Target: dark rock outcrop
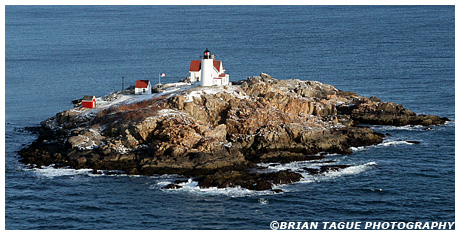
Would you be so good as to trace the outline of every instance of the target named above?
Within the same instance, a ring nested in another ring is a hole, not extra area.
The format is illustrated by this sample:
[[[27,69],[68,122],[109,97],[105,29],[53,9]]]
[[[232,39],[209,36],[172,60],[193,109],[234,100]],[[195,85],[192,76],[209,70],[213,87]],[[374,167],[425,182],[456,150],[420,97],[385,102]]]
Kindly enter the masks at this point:
[[[241,187],[252,190],[267,190],[272,189],[272,186],[276,185],[292,183],[298,181],[302,178],[301,174],[286,170],[272,173],[264,173],[262,174],[250,173],[243,171],[219,171],[213,174],[205,176],[199,179],[199,187],[214,187],[223,188],[240,186]]]

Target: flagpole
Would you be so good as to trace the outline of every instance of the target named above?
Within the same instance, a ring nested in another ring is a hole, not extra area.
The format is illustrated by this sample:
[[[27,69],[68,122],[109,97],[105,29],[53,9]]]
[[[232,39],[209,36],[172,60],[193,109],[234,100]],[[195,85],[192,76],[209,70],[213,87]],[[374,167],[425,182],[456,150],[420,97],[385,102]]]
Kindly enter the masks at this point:
[[[159,86],[160,84],[160,76],[161,74],[159,72]]]

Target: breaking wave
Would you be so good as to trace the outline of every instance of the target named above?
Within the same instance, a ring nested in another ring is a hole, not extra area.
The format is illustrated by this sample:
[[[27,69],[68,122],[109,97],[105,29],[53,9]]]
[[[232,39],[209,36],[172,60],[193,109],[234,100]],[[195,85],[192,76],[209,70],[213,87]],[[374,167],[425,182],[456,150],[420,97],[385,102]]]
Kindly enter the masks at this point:
[[[274,188],[283,190],[285,192],[297,191],[291,187],[287,186],[293,186],[298,184],[302,184],[314,182],[320,182],[332,180],[343,176],[360,174],[361,173],[372,168],[377,165],[375,162],[369,162],[364,164],[347,167],[336,171],[330,171],[317,175],[312,175],[308,172],[301,169],[304,167],[317,167],[323,164],[321,163],[314,163],[307,161],[300,162],[296,162],[274,165],[274,163],[262,163],[258,166],[264,166],[273,171],[291,170],[299,173],[304,177],[297,183],[275,186]],[[174,189],[163,189],[163,187],[174,182],[175,181],[158,181],[155,185],[151,185],[150,189],[161,189],[162,191],[175,193],[179,192],[202,195],[223,195],[231,197],[261,196],[268,195],[280,194],[270,190],[262,191],[256,191],[238,187],[220,188],[215,187],[207,188],[201,188],[198,186],[198,182],[188,178],[188,181],[180,184],[177,184],[182,188]],[[260,204],[265,204],[266,202],[262,203]]]
[[[319,182],[332,180],[338,178],[345,176],[352,175],[356,175],[368,170],[372,168],[377,165],[375,162],[369,162],[364,164],[353,166],[348,167],[337,171],[329,171],[319,175],[311,175],[307,173],[302,173],[303,177],[303,178],[300,182],[308,183],[311,182]]]
[[[347,175],[353,175],[361,173],[377,165],[376,162],[369,162],[364,164],[356,165],[352,165],[348,167],[335,171],[329,171],[321,174],[315,175],[310,174],[310,172],[304,170],[303,168],[317,168],[320,166],[329,166],[326,164],[319,162],[305,161],[300,162],[295,162],[283,164],[274,165],[273,163],[269,163],[259,164],[259,166],[266,167],[270,170],[277,171],[289,170],[297,172],[303,175],[303,179],[299,182],[315,182],[333,179],[336,178]]]
[[[374,125],[370,126],[370,128],[376,131],[384,131],[403,130],[420,131],[424,131],[427,127],[420,125],[414,125],[396,126],[387,126],[377,125]]]
[[[376,131],[399,131],[403,130],[414,131],[428,131],[440,128],[441,126],[434,126],[436,127],[417,125],[413,125],[397,126],[375,125],[369,125],[370,128]],[[446,122],[445,123],[443,126],[453,126],[455,125],[455,121],[453,120],[451,120]]]
[[[163,181],[159,181],[157,184],[159,188],[163,191],[168,192],[181,192],[202,195],[213,195],[211,196],[223,195],[231,197],[241,197],[254,196],[271,195],[275,194],[272,190],[260,191],[256,191],[238,187],[220,188],[215,187],[207,188],[200,188],[197,181],[193,181],[192,179],[188,179],[188,182],[177,184],[183,188],[173,189],[162,189],[160,188],[174,182]]]
[[[414,143],[406,141],[402,141],[398,140],[399,141],[384,141],[384,142],[377,145],[378,146],[385,146],[400,145],[404,144],[409,145],[414,145]]]
[[[328,166],[330,162],[339,163],[337,158],[335,161],[331,160],[323,160],[305,161],[286,163],[281,164],[277,163],[262,163],[257,165],[268,169],[262,170],[268,172],[274,172],[286,170],[290,170],[301,174],[303,177],[299,182],[291,184],[274,186],[274,188],[283,190],[282,193],[276,193],[272,190],[258,191],[238,187],[220,188],[215,187],[205,188],[198,187],[198,182],[191,178],[187,179],[178,175],[143,176],[152,181],[148,188],[154,190],[172,193],[182,193],[202,195],[237,197],[260,196],[279,194],[286,192],[296,191],[295,185],[304,183],[328,181],[344,176],[360,174],[376,165],[376,162],[369,162],[364,164],[354,165],[335,171],[330,171],[314,175],[302,168],[318,168],[321,166]],[[119,173],[117,174],[105,175],[104,172],[98,171],[99,174],[94,174],[92,169],[82,169],[56,168],[53,166],[45,166],[47,167],[27,169],[41,178],[52,178],[66,176],[79,176],[98,177],[103,176],[126,177],[143,177],[141,176],[132,176]],[[182,188],[174,189],[164,189],[164,187],[175,182],[178,178],[186,181],[178,184]]]
[[[395,140],[385,139],[383,142],[376,145],[369,146],[351,147],[349,148],[354,152],[356,152],[366,150],[370,148],[379,147],[383,147],[401,145],[414,145],[417,143],[419,143],[419,141],[413,141]]]
[[[63,176],[86,175],[90,175],[91,174],[93,170],[91,169],[80,169],[60,168],[55,168],[53,167],[55,166],[52,165],[39,168],[25,169],[27,171],[31,171],[37,175],[37,176],[42,177],[51,178]]]

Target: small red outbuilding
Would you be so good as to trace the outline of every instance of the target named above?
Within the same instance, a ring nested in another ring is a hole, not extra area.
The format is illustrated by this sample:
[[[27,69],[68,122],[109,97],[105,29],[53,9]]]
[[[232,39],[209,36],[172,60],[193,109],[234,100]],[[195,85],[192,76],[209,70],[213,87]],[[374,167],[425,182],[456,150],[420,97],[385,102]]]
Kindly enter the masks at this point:
[[[96,107],[96,101],[95,96],[87,95],[85,95],[82,100],[82,107],[88,108],[92,108]]]

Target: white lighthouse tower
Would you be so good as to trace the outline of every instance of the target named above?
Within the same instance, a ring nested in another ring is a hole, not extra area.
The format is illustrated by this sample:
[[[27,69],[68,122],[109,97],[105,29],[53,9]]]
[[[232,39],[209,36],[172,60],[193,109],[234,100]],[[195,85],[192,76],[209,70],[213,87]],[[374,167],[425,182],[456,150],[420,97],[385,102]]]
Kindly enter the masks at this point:
[[[211,54],[211,52],[207,48],[204,52],[203,56],[200,56],[201,60],[191,60],[190,67],[189,71],[190,75],[189,77],[191,82],[195,82],[200,81],[200,86],[222,86],[229,85],[229,75],[225,73],[225,70],[222,64],[222,61],[215,60],[215,55]]]
[[[200,85],[203,86],[211,86],[214,84],[213,81],[214,78],[213,73],[214,68],[213,70],[214,64],[213,66],[214,57],[211,53],[207,48],[204,52],[201,62],[201,80]]]

